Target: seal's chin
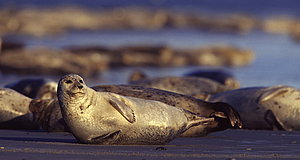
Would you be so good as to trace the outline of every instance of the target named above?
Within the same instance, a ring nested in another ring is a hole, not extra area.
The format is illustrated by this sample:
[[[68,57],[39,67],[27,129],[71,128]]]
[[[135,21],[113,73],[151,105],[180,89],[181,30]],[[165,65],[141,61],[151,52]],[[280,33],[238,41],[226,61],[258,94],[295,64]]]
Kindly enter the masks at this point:
[[[76,91],[72,90],[74,91],[69,91],[66,93],[70,96],[68,97],[75,98],[81,98],[85,96],[85,92],[83,91]]]

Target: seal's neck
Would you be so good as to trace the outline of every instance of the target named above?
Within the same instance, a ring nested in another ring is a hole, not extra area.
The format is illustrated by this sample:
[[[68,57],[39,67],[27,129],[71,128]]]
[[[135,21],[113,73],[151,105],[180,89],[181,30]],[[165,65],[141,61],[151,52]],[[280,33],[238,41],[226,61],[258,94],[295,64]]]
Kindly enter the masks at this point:
[[[89,88],[86,88],[86,90],[83,95],[81,93],[77,95],[71,95],[67,93],[62,94],[60,98],[61,98],[60,104],[63,110],[68,111],[66,112],[74,114],[81,113],[84,108],[86,108],[86,106],[89,106],[92,101],[91,99],[93,99],[95,92],[95,91]]]

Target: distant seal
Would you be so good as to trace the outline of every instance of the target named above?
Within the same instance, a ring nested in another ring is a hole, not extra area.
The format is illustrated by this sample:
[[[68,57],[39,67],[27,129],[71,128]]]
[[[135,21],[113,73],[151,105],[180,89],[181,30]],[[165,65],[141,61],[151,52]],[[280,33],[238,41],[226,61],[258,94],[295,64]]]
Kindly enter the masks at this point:
[[[173,92],[187,95],[195,97],[200,99],[205,100],[210,96],[224,91],[231,90],[231,88],[229,88],[215,81],[206,78],[192,77],[180,77],[169,76],[165,77],[162,77],[145,79],[138,81],[134,81],[129,84],[134,85],[142,86],[148,88],[154,88]]]
[[[244,124],[244,128],[251,129],[275,129],[291,131],[296,130],[300,130],[300,115],[299,117],[300,109],[300,90],[289,86],[285,86],[277,85],[279,86],[263,87],[252,87],[239,89],[220,93],[211,97],[208,101],[217,102],[223,102],[228,103],[234,107],[239,113],[241,117]]]
[[[69,129],[79,142],[84,143],[111,144],[163,144],[167,143],[185,131],[190,127],[209,122],[213,120],[213,118],[206,118],[198,116],[180,108],[174,107],[157,101],[140,99],[131,97],[122,96],[117,94],[106,92],[98,92],[86,86],[83,80],[80,76],[73,74],[62,77],[59,82],[57,94],[63,117]]]
[[[56,82],[40,78],[27,78],[19,81],[8,84],[3,87],[8,88],[10,88],[30,98],[34,98],[51,99],[57,96],[56,95],[57,84]]]
[[[43,99],[52,99],[57,97],[57,82],[51,81],[50,81],[46,83],[39,88],[37,93],[36,98]]]
[[[23,49],[25,45],[23,45],[25,44],[17,40],[11,39],[10,39],[7,37],[0,37],[0,53],[3,52],[10,50],[19,50]]]
[[[198,77],[207,78],[218,82],[232,89],[236,89],[240,88],[240,83],[236,80],[232,74],[224,70],[220,69],[197,69],[199,70],[192,71],[188,73],[184,74],[184,76],[191,77]]]
[[[206,78],[217,82],[231,89],[236,89],[240,88],[240,84],[231,73],[221,69],[197,69],[199,70],[192,71],[187,73],[182,76],[187,77],[195,77]],[[139,81],[144,80],[148,78],[147,74],[142,71],[138,70],[136,70],[130,74],[128,81],[130,83],[134,83],[135,81]]]
[[[38,124],[33,121],[33,119],[32,115],[29,110],[29,105],[31,101],[31,99],[11,89],[5,88],[0,88],[0,128],[3,129],[37,129],[39,128]]]
[[[131,83],[135,81],[138,81],[148,78],[147,74],[142,71],[138,70],[137,70],[133,72],[132,72],[129,77],[128,82]]]

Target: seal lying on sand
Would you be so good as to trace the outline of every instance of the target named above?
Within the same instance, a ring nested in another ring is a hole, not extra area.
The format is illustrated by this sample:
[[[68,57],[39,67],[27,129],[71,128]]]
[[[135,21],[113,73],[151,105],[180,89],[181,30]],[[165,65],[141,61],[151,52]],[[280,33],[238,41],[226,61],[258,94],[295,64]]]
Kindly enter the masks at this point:
[[[56,97],[56,95],[57,83],[52,81],[40,78],[27,78],[16,82],[5,85],[5,88],[10,88],[28,97],[33,98],[50,99]]]
[[[115,93],[120,95],[139,98],[159,101],[167,104],[172,106],[179,107],[197,114],[201,116],[210,117],[215,117],[214,121],[210,122],[209,124],[205,124],[192,127],[183,133],[181,136],[204,136],[212,132],[238,127],[241,128],[242,124],[239,116],[237,112],[229,105],[225,103],[217,102],[219,103],[210,103],[188,96],[162,90],[150,88],[145,88],[140,86],[120,85],[101,85],[92,87],[92,89],[102,92],[108,92]],[[34,120],[38,121],[44,130],[51,131],[66,131],[66,127],[64,127],[64,121],[61,119],[62,118],[57,100],[44,100],[36,99],[31,102],[30,109],[33,113],[34,117]]]
[[[240,88],[240,84],[235,78],[232,74],[222,69],[197,69],[199,70],[192,71],[187,73],[182,76],[187,77],[195,77],[206,78],[217,82],[221,84],[226,86],[227,88],[234,89]],[[129,83],[133,83],[136,81],[140,81],[145,80],[148,78],[149,78],[145,72],[138,70],[136,70],[130,74],[128,81]]]
[[[169,76],[167,77],[151,78],[138,81],[134,81],[129,84],[134,85],[142,86],[148,88],[154,88],[173,92],[187,95],[195,97],[200,99],[205,100],[210,96],[224,91],[231,90],[231,88],[229,88],[215,81],[209,79],[196,77],[173,77]]]
[[[287,86],[282,86],[278,86],[266,87],[256,87],[244,88],[225,92],[212,96],[208,101],[216,102],[220,101],[223,102],[228,103],[234,107],[239,113],[241,117],[244,124],[244,128],[251,129],[275,129],[291,131],[294,130],[300,130],[300,105],[300,90]]]
[[[33,122],[32,114],[30,113],[29,109],[29,105],[31,101],[31,99],[11,89],[6,88],[2,88],[1,90],[0,88],[0,129],[38,129],[39,127],[37,123]]]
[[[30,111],[32,112],[33,116],[33,121],[39,124],[41,128],[49,132],[59,132],[68,131],[68,130],[62,117],[62,116],[57,97],[52,99],[33,99],[30,104]]]
[[[98,92],[86,86],[83,80],[80,76],[73,74],[64,76],[59,82],[57,94],[63,117],[69,129],[79,142],[84,143],[111,144],[163,144],[167,143],[191,127],[204,123],[208,123],[214,119],[212,118],[204,118],[180,108],[175,107],[156,101],[123,96],[108,92]]]
[[[218,69],[199,69],[185,74],[184,76],[191,77],[198,77],[207,78],[218,82],[232,89],[235,89],[240,88],[240,83],[236,80],[232,74],[224,70]]]
[[[122,95],[127,96],[145,99],[159,101],[167,104],[172,106],[179,107],[202,116],[207,117],[214,117],[215,119],[214,121],[208,124],[204,125],[200,125],[192,127],[182,134],[182,136],[204,136],[212,132],[223,130],[228,129],[226,128],[242,127],[242,123],[238,114],[231,106],[225,103],[218,102],[216,103],[211,103],[200,100],[193,97],[179,94],[162,90],[151,88],[145,88],[140,86],[122,85],[100,85],[92,87],[94,90],[104,92],[110,92]]]

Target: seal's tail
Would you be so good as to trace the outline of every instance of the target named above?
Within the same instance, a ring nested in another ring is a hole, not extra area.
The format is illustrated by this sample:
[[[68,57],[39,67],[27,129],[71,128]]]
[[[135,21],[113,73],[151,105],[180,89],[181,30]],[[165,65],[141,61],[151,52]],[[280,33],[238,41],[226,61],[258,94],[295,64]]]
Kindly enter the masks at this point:
[[[226,103],[222,102],[218,102],[214,103],[214,105],[215,110],[217,110],[220,112],[215,112],[210,116],[217,117],[223,119],[227,119],[227,124],[229,120],[229,123],[231,128],[242,128],[243,126],[242,120],[241,119],[238,113],[233,107]]]

